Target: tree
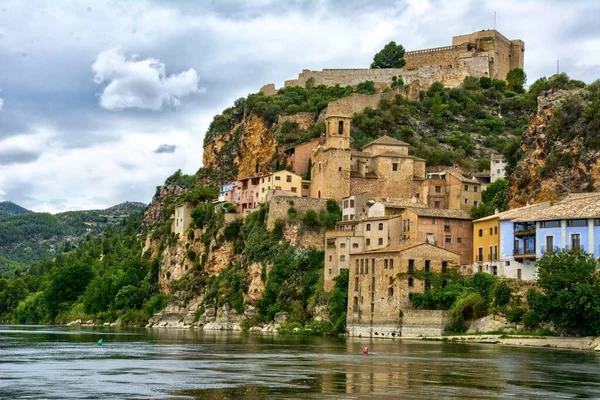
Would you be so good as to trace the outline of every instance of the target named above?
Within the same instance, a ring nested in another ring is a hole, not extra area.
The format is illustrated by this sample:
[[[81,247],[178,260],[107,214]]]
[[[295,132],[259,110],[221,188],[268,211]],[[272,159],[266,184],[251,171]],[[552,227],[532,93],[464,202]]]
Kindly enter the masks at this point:
[[[493,210],[497,209],[500,211],[506,211],[508,208],[508,194],[509,186],[508,181],[502,179],[498,179],[487,187],[482,193],[482,201],[486,204],[491,206]]]
[[[511,90],[518,93],[524,93],[524,85],[526,81],[526,75],[522,68],[517,68],[509,71],[507,75],[507,80],[510,91]]]
[[[551,322],[554,326],[567,332],[582,335],[600,335],[600,280],[597,270],[597,262],[593,256],[579,251],[547,253],[535,263],[538,270],[538,283],[539,291],[530,290],[527,295],[528,303],[540,317],[542,321]]]
[[[375,54],[373,61],[370,67],[371,69],[390,68],[402,68],[406,63],[404,58],[405,50],[402,45],[398,45],[393,41],[391,41],[379,52]]]

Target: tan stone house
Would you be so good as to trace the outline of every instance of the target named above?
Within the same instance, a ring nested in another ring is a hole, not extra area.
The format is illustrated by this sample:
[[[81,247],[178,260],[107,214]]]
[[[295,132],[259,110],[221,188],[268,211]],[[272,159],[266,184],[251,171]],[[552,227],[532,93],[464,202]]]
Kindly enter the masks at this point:
[[[174,213],[172,217],[171,232],[173,233],[182,235],[188,230],[192,221],[191,213],[192,209],[190,205],[186,204],[182,204],[175,208]]]
[[[449,169],[439,172],[433,172],[427,173],[426,178],[423,182],[420,189],[420,197],[429,207],[439,209],[452,209],[470,211],[472,207],[477,207],[481,202],[481,183],[477,180],[464,177],[460,172]]]
[[[441,273],[453,268],[458,268],[461,255],[428,243],[417,244],[394,245],[375,250],[358,252],[350,255],[347,324],[347,328],[351,336],[367,335],[377,332],[383,336],[400,332],[400,316],[403,309],[410,308],[410,299],[414,293],[424,292],[430,288],[430,281],[416,279],[412,274],[420,270]]]

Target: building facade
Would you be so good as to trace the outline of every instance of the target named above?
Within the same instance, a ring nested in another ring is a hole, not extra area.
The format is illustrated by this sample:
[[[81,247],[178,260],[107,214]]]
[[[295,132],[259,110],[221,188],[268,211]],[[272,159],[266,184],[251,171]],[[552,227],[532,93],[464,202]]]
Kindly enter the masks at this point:
[[[431,208],[442,209],[452,209],[470,211],[472,207],[477,207],[481,202],[481,184],[478,180],[467,178],[457,171],[449,170],[427,173],[426,178],[421,187],[421,197],[426,204]]]
[[[457,268],[460,262],[460,255],[427,243],[418,244],[389,246],[382,249],[358,252],[350,256],[347,322],[347,328],[351,336],[358,336],[362,333],[367,334],[369,330],[376,330],[384,335],[390,332],[399,334],[400,324],[400,316],[403,309],[410,308],[410,300],[414,293],[421,293],[430,289],[430,281],[417,279],[412,275],[419,270],[441,273],[445,272],[452,268]]]
[[[183,235],[189,228],[192,221],[191,215],[192,209],[189,204],[183,204],[176,207],[174,211],[174,215],[172,217],[171,232],[176,234]]]
[[[499,154],[493,153],[491,157],[490,164],[490,179],[492,183],[499,179],[505,179],[505,174],[506,176],[505,170],[507,164],[503,156]]]
[[[301,197],[302,191],[302,177],[292,172],[286,170],[282,170],[265,175],[260,177],[258,187],[258,203],[264,203],[267,199],[268,191],[282,191],[289,192],[289,195]]]

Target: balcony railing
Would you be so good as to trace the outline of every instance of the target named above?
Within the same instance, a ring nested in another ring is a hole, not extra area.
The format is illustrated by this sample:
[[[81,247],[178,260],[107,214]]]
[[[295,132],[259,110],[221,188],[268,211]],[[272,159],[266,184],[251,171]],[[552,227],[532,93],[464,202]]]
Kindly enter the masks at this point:
[[[541,253],[543,254],[559,252],[561,250],[560,247],[556,246],[552,246],[548,247],[546,246],[542,246],[541,249]]]
[[[576,251],[585,252],[585,247],[582,245],[577,245],[575,246],[571,245],[569,246],[565,246],[565,251]]]
[[[535,248],[515,248],[513,254],[515,257],[520,256],[528,256],[535,255]]]
[[[497,253],[489,253],[488,256],[488,261],[496,261],[498,260],[498,256]]]
[[[519,237],[526,236],[530,236],[535,235],[535,227],[531,228],[525,228],[517,230],[514,231],[514,235]]]
[[[484,259],[483,255],[477,255],[476,257],[476,261],[479,262],[483,262],[483,257]]]

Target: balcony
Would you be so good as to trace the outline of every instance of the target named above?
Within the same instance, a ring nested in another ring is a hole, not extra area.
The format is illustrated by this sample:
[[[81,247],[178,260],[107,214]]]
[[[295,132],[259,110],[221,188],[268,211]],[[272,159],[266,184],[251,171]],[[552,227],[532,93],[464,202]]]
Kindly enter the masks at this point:
[[[515,248],[513,254],[515,258],[535,258],[536,252],[535,253],[535,248]]]
[[[497,261],[498,259],[498,254],[496,253],[489,253],[488,256],[488,261]]]
[[[515,223],[514,226],[514,235],[517,237],[530,236],[535,235],[535,224],[529,223]]]
[[[569,252],[570,251],[575,251],[584,252],[586,251],[584,246],[582,245],[574,245],[576,246],[570,245],[572,246],[565,246],[565,251]]]
[[[549,246],[551,247],[546,246],[542,246],[541,248],[541,252],[542,254],[553,253],[559,252],[561,250],[560,247],[556,246]]]

